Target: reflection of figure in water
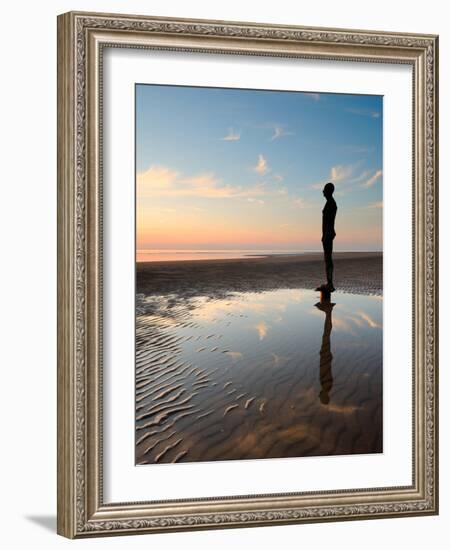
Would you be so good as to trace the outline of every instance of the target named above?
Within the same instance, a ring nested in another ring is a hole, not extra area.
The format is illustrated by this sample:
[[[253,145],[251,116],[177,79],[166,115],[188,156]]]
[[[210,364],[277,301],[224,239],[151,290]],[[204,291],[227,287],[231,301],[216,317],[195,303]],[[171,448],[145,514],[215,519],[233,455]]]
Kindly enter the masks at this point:
[[[316,289],[321,291],[326,294],[332,293],[335,289],[333,285],[333,263],[332,259],[333,245],[333,241],[336,235],[334,226],[337,208],[336,202],[333,197],[334,187],[333,183],[329,182],[323,187],[323,194],[326,199],[326,203],[322,211],[322,241],[324,253],[325,267],[327,283],[320,286]]]
[[[330,339],[332,327],[332,310],[335,304],[330,302],[329,300],[324,299],[315,306],[326,314],[325,318],[322,342],[320,353],[320,377],[321,391],[319,395],[319,398],[322,404],[328,404],[330,400],[329,393],[331,390],[333,384],[332,369],[332,362],[333,356],[331,352],[331,348]]]

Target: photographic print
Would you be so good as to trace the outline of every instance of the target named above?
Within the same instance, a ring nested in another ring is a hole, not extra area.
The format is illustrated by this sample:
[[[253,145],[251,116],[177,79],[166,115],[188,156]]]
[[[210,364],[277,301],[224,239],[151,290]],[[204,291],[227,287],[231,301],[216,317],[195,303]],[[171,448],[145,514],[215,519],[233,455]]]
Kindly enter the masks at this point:
[[[383,451],[382,380],[383,315],[382,162],[383,101],[381,96],[325,93],[137,84],[135,90],[136,166],[136,464],[190,462],[379,453]]]

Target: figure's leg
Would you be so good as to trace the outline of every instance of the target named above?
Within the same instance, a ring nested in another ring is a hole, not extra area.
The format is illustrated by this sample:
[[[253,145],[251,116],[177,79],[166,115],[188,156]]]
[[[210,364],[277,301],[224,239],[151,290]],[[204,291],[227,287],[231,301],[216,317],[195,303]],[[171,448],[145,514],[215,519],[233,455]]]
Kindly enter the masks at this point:
[[[325,272],[325,276],[327,280],[328,272],[328,253],[327,255],[328,246],[326,241],[322,241],[324,256]]]
[[[333,241],[322,240],[324,254],[325,274],[327,282],[326,284],[323,284],[316,288],[316,290],[321,291],[329,301],[330,296],[330,292],[334,291],[333,281],[333,270],[332,253],[332,249]]]
[[[325,267],[326,273],[327,283],[330,290],[334,290],[333,280],[333,276],[334,266],[332,258],[333,246],[333,240],[323,242],[324,246]]]

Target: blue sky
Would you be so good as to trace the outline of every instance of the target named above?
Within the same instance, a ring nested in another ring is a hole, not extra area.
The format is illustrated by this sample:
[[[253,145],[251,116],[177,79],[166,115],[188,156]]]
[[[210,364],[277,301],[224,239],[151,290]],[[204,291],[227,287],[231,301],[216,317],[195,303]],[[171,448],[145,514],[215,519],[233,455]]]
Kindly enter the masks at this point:
[[[287,250],[320,249],[321,210],[324,202],[321,190],[326,181],[333,181],[338,209],[335,246],[337,250],[382,250],[382,96],[353,95],[148,85],[136,85],[137,248],[258,248]]]

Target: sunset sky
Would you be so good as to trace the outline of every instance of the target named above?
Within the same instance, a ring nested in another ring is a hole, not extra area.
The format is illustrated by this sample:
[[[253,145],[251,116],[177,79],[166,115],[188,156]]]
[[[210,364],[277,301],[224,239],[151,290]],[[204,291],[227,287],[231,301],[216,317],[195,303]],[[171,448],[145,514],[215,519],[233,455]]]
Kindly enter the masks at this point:
[[[322,189],[327,180],[335,183],[337,207],[335,250],[382,250],[382,96],[373,96],[147,85],[136,85],[136,167],[137,249],[263,249],[299,251],[321,249],[321,213],[324,203]]]

